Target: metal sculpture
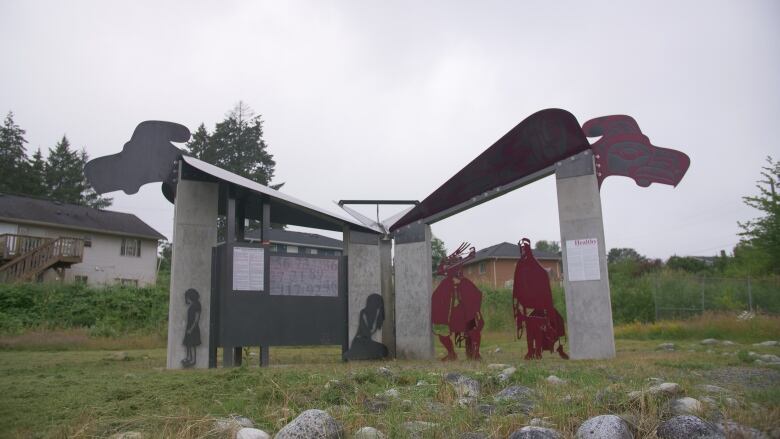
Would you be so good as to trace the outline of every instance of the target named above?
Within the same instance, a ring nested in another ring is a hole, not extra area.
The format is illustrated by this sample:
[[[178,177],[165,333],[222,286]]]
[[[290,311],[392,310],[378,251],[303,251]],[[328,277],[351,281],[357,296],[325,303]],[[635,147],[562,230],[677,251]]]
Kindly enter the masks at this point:
[[[642,133],[637,123],[632,117],[623,115],[601,117],[590,120],[583,125],[583,131],[589,137],[603,136],[591,146],[595,155],[599,188],[606,176],[619,175],[631,178],[641,187],[648,187],[652,182],[676,186],[681,180],[690,165],[690,159],[686,154],[672,149],[658,147],[651,144],[648,137]]]
[[[137,125],[129,141],[124,144],[122,152],[93,159],[85,165],[84,171],[89,182],[96,191],[101,194],[118,190],[122,190],[127,194],[135,194],[143,184],[155,182],[165,182],[169,180],[175,163],[184,153],[170,142],[184,143],[190,139],[190,132],[186,126],[175,123],[163,121],[144,121]]]
[[[197,290],[190,288],[185,293],[185,302],[187,305],[187,319],[185,333],[183,340],[183,344],[186,348],[186,358],[182,359],[181,363],[184,368],[188,368],[194,366],[197,361],[197,349],[201,344],[201,337],[199,323],[202,309],[200,302],[200,296]]]
[[[513,296],[513,309],[517,331],[517,338],[520,339],[525,328],[527,343],[527,352],[525,359],[541,359],[543,349],[554,353],[556,341],[558,345],[557,351],[561,358],[568,359],[568,355],[564,352],[561,338],[565,336],[565,326],[562,316],[554,307],[548,274],[533,255],[529,238],[523,238],[518,244],[520,251],[520,258],[517,262],[514,275]]]
[[[384,344],[377,342],[372,339],[373,334],[381,329],[385,318],[384,304],[382,296],[378,294],[370,294],[366,300],[366,306],[360,311],[358,328],[349,350],[343,354],[343,360],[377,360],[387,357],[388,353],[388,349]]]
[[[459,248],[440,262],[435,273],[445,277],[432,293],[432,318],[433,330],[447,351],[446,355],[441,361],[449,361],[458,359],[454,347],[454,343],[459,346],[465,341],[466,357],[477,361],[481,359],[479,350],[482,330],[484,322],[481,312],[482,293],[471,281],[463,276],[462,269],[464,264],[475,257],[475,249],[464,242]],[[452,335],[455,339],[453,344]],[[464,255],[468,248],[468,253]]]
[[[688,169],[691,160],[681,151],[653,146],[642,132],[634,119],[624,115],[605,116],[590,120],[581,129],[576,117],[563,109],[545,109],[533,114],[521,122],[397,221],[390,226],[391,232],[416,221],[431,223],[467,209],[554,173],[556,163],[585,151],[592,150],[596,158],[598,185],[609,175],[623,175],[634,179],[638,185],[645,187],[652,183],[677,185]],[[591,146],[586,137],[604,136]]]

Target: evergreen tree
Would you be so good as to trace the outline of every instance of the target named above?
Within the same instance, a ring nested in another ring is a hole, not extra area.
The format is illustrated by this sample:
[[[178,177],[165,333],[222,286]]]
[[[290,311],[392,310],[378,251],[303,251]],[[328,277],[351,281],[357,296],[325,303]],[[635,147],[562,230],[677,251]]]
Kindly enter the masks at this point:
[[[203,123],[198,127],[191,141],[187,143],[188,150],[195,157],[267,186],[273,178],[275,163],[263,138],[262,120],[260,115],[256,115],[252,109],[240,100],[222,122],[217,123],[214,131],[210,136]]]
[[[88,160],[88,155],[84,150],[75,151],[70,148],[70,143],[65,135],[54,148],[49,150],[49,154],[45,167],[45,181],[48,192],[48,198],[65,203],[77,204],[97,208],[102,208],[110,206],[112,199],[99,196],[91,187],[86,180],[83,170],[84,166]]]
[[[29,162],[27,166],[27,175],[22,193],[34,197],[46,197],[48,192],[45,177],[45,168],[46,162],[43,157],[41,150],[38,148]]]
[[[763,179],[758,181],[756,186],[759,191],[759,195],[743,197],[745,204],[763,212],[765,216],[743,223],[738,223],[743,230],[740,234],[745,238],[746,243],[766,255],[770,271],[776,274],[780,274],[780,194],[777,193],[780,186],[780,162],[775,162],[771,157],[767,157],[768,166],[762,167],[762,173]]]
[[[83,189],[81,195],[81,200],[79,204],[98,209],[103,209],[111,206],[113,199],[109,197],[103,197],[95,191],[89,183],[83,171],[86,164],[89,160],[89,156],[84,149],[82,149],[79,156],[80,160],[80,166],[82,178],[82,185]]]
[[[431,241],[432,268],[434,274],[435,273],[441,260],[447,257],[447,251],[445,247],[444,242],[440,239],[434,236]]]
[[[28,142],[24,139],[25,131],[15,124],[13,117],[13,113],[9,111],[2,126],[0,126],[0,192],[13,193],[19,193],[23,191],[27,172],[27,161],[26,150],[24,144]]]
[[[558,253],[561,251],[558,241],[539,240],[535,244],[534,249],[541,252],[554,253]]]

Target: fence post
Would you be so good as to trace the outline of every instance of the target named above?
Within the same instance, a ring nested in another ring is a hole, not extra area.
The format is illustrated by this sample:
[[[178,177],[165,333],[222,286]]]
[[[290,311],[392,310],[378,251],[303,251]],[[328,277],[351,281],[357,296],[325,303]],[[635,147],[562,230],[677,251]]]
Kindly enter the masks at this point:
[[[655,316],[655,320],[657,323],[658,319],[658,302],[657,295],[659,283],[660,274],[656,274],[655,279],[653,291],[654,306]]]
[[[747,277],[747,289],[748,295],[749,311],[752,312],[753,310],[752,297],[751,278],[749,274]]]
[[[702,315],[704,312],[705,305],[704,292],[704,286],[705,278],[701,275],[699,279],[700,281],[700,293],[701,311]]]

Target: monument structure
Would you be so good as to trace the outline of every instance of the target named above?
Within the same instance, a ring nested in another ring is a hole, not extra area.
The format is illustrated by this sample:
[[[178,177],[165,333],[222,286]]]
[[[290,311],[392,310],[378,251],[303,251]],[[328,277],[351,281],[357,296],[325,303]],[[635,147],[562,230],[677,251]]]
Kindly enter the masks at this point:
[[[88,179],[98,193],[122,190],[131,195],[143,184],[161,182],[163,195],[175,204],[168,344],[168,368],[217,366],[217,348],[222,348],[224,366],[241,364],[243,346],[261,346],[260,364],[268,364],[268,346],[339,344],[346,359],[388,355],[394,358],[426,359],[433,358],[432,312],[431,224],[547,176],[556,174],[565,277],[568,333],[572,358],[607,358],[615,356],[599,186],[608,175],[630,176],[641,186],[657,183],[677,185],[689,166],[689,158],[681,152],[653,146],[630,116],[609,116],[591,120],[581,128],[575,117],[562,109],[546,109],[529,116],[422,201],[355,200],[338,203],[347,215],[333,213],[189,156],[170,142],[187,142],[191,132],[180,124],[157,121],[141,122],[120,153],[91,160],[84,169]],[[257,244],[244,241],[244,230],[249,219],[261,222],[264,237],[272,222],[342,232],[344,245],[343,256],[283,254],[270,251],[267,239]],[[348,203],[377,204],[405,204],[413,206],[386,220],[372,220],[348,207]],[[225,223],[225,241],[217,242],[217,218]],[[585,137],[602,137],[591,146]]]

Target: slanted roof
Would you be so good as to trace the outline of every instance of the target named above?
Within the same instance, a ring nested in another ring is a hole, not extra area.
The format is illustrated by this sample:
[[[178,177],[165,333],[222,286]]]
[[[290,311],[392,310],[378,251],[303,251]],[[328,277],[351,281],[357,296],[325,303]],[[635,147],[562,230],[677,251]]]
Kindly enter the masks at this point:
[[[258,199],[262,197],[270,202],[271,222],[335,231],[342,231],[345,226],[361,231],[378,234],[382,233],[381,229],[377,226],[366,225],[342,214],[330,212],[286,194],[198,159],[184,155],[182,159],[185,165],[182,178],[209,181],[224,182],[253,194],[253,198]]]
[[[145,238],[157,240],[167,239],[163,235],[132,214],[91,208],[83,206],[42,199],[0,193],[0,221],[4,221],[51,226],[60,228]]]
[[[343,249],[343,244],[341,240],[335,239],[317,234],[311,233],[283,230],[284,229],[270,229],[268,232],[268,241],[279,244],[297,245],[305,247],[318,248]],[[249,240],[260,240],[261,230],[253,230],[245,233],[245,238]]]
[[[468,265],[485,260],[492,259],[520,259],[520,254],[519,247],[515,244],[511,244],[507,242],[503,242],[477,251],[474,259],[465,264]],[[532,250],[534,257],[538,260],[561,260],[561,256],[559,253],[547,252],[536,250]]]

